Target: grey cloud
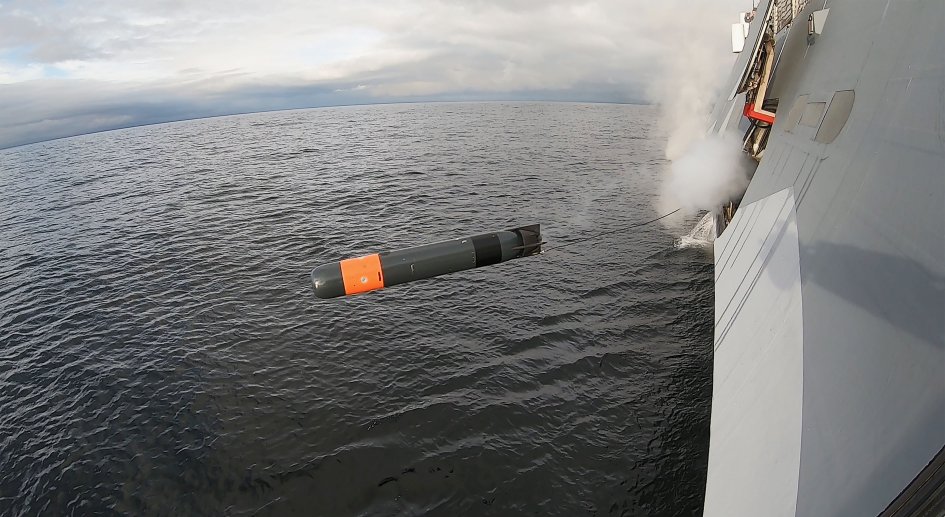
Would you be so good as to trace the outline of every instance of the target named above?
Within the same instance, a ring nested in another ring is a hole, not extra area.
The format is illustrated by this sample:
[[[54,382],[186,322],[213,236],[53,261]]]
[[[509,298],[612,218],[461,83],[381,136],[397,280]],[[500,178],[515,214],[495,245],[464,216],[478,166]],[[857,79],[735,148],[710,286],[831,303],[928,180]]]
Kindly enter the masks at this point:
[[[49,64],[69,60],[82,60],[104,58],[126,51],[147,46],[162,40],[173,39],[200,30],[199,25],[211,17],[213,12],[195,11],[185,6],[184,2],[165,1],[148,4],[107,0],[94,0],[78,2],[65,2],[54,0],[30,0],[0,3],[0,50],[17,47],[27,49],[27,56],[34,62]],[[172,24],[141,24],[136,20],[158,17],[166,15],[180,17]]]
[[[79,32],[70,27],[57,26],[43,21],[24,12],[15,12],[8,14],[0,13],[0,51],[4,48],[21,48],[26,49],[26,54],[31,60],[41,62],[52,62],[70,59],[87,59],[97,57],[101,54],[83,42]]]
[[[143,87],[91,81],[38,80],[10,85],[0,85],[0,110],[5,116],[0,122],[0,149],[40,141],[105,130],[179,120],[238,113],[328,105],[355,104],[371,101],[356,91],[336,93],[336,86],[346,87],[350,84],[328,85],[275,85],[259,83],[245,84],[221,93],[157,85]]]
[[[7,115],[0,123],[0,149],[57,138],[113,129],[180,120],[259,111],[386,102],[497,100],[537,100],[615,102],[639,102],[641,98],[628,93],[622,85],[604,85],[596,83],[579,83],[574,88],[552,89],[526,89],[510,93],[469,88],[422,95],[378,95],[372,92],[372,79],[363,77],[351,82],[289,85],[258,82],[244,84],[221,93],[200,92],[199,88],[186,94],[184,89],[159,86],[143,87],[129,87],[89,81],[42,80],[10,85],[0,85],[0,111]],[[379,72],[380,77],[389,77],[394,74]]]
[[[158,52],[150,57],[161,60],[163,44],[186,48],[207,33],[245,37],[232,27],[261,26],[279,32],[271,11],[281,9],[302,21],[291,29],[314,35],[330,30],[338,20],[380,35],[372,51],[329,64],[332,80],[304,80],[312,70],[263,75],[237,60],[220,64],[214,71],[205,62],[196,67],[171,65],[168,77],[138,85],[61,79],[0,85],[0,148],[85,132],[229,113],[345,104],[431,100],[524,99],[641,102],[651,98],[655,84],[664,90],[679,78],[666,79],[665,63],[673,61],[684,40],[703,36],[723,48],[728,44],[726,17],[704,18],[689,1],[645,2],[580,2],[553,0],[543,2],[482,0],[472,2],[405,0],[377,3],[356,0],[341,4],[287,0],[277,7],[257,2],[210,0],[191,2],[173,0],[145,3],[92,0],[78,4],[42,1],[0,7],[0,48],[20,45],[32,47],[36,60],[84,59],[109,60],[111,56],[129,52]],[[733,18],[743,1],[729,0],[715,10]],[[4,32],[13,22],[23,23],[17,31]]]

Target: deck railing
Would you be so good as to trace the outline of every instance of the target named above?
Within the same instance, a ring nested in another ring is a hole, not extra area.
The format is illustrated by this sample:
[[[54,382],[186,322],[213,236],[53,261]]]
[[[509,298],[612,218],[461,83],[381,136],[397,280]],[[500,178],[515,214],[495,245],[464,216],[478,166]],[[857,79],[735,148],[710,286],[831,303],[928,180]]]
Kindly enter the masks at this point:
[[[774,0],[770,8],[772,11],[770,21],[771,19],[775,35],[783,29],[787,27],[807,5],[809,0]]]

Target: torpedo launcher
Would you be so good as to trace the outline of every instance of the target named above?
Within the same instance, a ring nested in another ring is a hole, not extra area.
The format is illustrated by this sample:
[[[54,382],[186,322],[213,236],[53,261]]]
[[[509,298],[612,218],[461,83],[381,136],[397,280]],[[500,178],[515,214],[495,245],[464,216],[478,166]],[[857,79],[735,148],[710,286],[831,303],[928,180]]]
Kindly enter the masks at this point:
[[[476,268],[541,253],[540,225],[538,224],[451,240],[393,251],[383,252],[321,265],[313,269],[311,277],[316,296],[324,299],[366,292],[455,272]]]

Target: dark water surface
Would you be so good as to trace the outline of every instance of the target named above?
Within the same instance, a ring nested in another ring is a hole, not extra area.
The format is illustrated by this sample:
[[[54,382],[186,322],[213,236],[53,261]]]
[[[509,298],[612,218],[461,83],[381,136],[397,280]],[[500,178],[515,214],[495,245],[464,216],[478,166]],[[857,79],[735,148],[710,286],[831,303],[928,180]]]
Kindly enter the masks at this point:
[[[533,103],[469,103],[331,108],[208,119],[109,132],[0,151],[0,515],[84,514],[223,515],[685,515],[700,512],[704,488],[711,388],[712,260],[702,251],[673,249],[675,229],[657,224],[533,257],[347,299],[325,301],[314,298],[307,275],[316,264],[360,254],[539,222],[551,246],[656,216],[652,200],[665,162],[652,107]]]

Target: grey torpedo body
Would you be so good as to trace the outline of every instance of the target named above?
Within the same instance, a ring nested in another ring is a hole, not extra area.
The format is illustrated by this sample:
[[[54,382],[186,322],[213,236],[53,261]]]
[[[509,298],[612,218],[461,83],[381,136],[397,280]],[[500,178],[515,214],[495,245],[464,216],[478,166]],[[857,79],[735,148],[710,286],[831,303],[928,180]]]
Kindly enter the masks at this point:
[[[485,266],[540,253],[542,245],[539,224],[408,248],[348,259],[319,266],[312,270],[311,279],[316,296],[320,298],[331,298],[365,292],[454,272]]]

